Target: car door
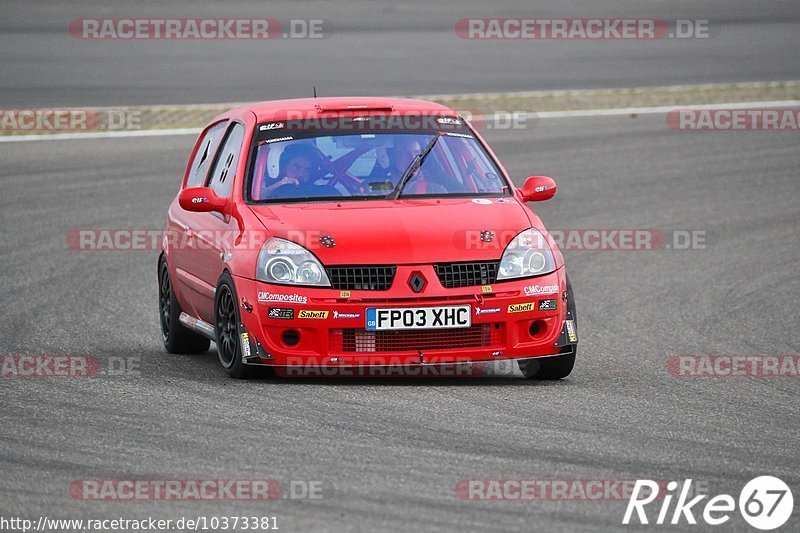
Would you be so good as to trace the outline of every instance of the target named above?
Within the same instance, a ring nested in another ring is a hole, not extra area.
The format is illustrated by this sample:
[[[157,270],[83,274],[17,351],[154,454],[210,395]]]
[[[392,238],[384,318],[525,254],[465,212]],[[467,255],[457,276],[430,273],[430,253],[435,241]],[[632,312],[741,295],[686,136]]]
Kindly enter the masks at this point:
[[[215,212],[196,213],[198,222],[193,228],[194,248],[192,255],[194,259],[192,271],[197,278],[196,307],[199,317],[213,324],[213,311],[215,287],[233,247],[233,242],[239,230],[237,222],[233,217]],[[233,121],[227,129],[223,143],[216,155],[207,177],[206,186],[214,190],[218,197],[231,199],[239,160],[242,150],[245,133],[245,125]]]
[[[197,282],[197,275],[194,271],[195,260],[194,253],[195,249],[194,228],[202,222],[202,213],[195,213],[183,210],[176,201],[171,211],[168,230],[175,244],[171,247],[169,260],[173,275],[173,281],[182,309],[197,316],[197,293],[200,289]],[[203,186],[207,179],[210,167],[226,130],[229,121],[225,120],[208,126],[198,139],[191,162],[186,173],[183,189]]]

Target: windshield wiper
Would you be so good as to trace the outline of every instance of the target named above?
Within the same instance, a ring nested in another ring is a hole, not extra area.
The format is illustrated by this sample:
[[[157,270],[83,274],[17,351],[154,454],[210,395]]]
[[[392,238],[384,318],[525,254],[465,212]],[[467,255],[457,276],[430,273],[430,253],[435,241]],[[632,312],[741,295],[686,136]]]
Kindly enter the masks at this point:
[[[415,156],[411,163],[405,170],[393,191],[385,197],[388,200],[396,200],[402,192],[405,186],[418,172],[425,160],[432,150],[441,135],[437,133],[419,154]]]

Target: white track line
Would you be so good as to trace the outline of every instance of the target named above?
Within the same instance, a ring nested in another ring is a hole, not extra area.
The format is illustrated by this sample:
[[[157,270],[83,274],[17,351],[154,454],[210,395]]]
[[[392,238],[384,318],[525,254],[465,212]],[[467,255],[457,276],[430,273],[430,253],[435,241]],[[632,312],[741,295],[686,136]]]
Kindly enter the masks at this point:
[[[419,95],[411,98],[442,101],[453,100],[475,100],[540,97],[546,96],[555,98],[579,95],[598,95],[621,94],[635,95],[657,91],[666,92],[681,92],[699,90],[757,89],[771,88],[794,87],[800,85],[800,80],[785,80],[781,81],[769,81],[697,84],[693,85],[645,86],[626,88],[571,89],[549,90],[494,92],[451,94]]]
[[[784,100],[780,101],[768,101],[666,106],[576,110],[547,112],[528,112],[526,117],[535,118],[572,118],[610,116],[620,116],[644,114],[659,114],[681,109],[738,109],[784,107],[800,107],[800,100]],[[72,140],[162,136],[195,135],[200,134],[201,128],[184,128],[182,129],[166,129],[75,133],[62,133],[52,134],[0,136],[0,143],[7,142],[17,142],[55,140]]]
[[[168,136],[198,134],[202,131],[202,128],[181,128],[179,129],[130,130],[124,131],[110,131],[79,133],[37,134],[23,135],[0,136],[0,142],[18,142],[48,140],[71,140],[94,139],[117,138],[140,137]]]
[[[689,109],[693,110],[716,109],[739,109],[785,107],[795,107],[800,106],[800,100],[784,100],[778,101],[743,102],[710,104],[682,105],[602,109],[545,112],[531,112],[526,115],[530,117],[547,118],[562,118],[629,115],[634,114],[652,114],[667,113],[671,111]]]

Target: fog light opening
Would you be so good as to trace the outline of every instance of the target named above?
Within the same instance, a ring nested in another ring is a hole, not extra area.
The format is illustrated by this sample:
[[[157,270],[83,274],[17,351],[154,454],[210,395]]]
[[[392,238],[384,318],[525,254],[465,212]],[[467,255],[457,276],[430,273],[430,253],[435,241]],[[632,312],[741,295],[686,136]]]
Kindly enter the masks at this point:
[[[286,346],[292,347],[298,344],[300,340],[300,333],[296,330],[291,329],[284,331],[282,338],[283,342]]]
[[[537,320],[532,322],[529,328],[529,335],[534,338],[538,336],[543,335],[546,330],[546,323],[542,320]]]

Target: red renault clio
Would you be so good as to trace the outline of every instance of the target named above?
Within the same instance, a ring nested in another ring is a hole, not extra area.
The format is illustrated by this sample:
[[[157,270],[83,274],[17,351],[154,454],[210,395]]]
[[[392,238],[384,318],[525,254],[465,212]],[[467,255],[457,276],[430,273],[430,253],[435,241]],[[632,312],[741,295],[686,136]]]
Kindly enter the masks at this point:
[[[526,378],[559,379],[570,374],[576,357],[577,333],[574,298],[561,254],[537,216],[524,203],[552,198],[557,186],[549,177],[533,176],[518,190],[479,134],[453,110],[431,102],[391,98],[317,98],[266,102],[239,107],[215,118],[200,135],[191,154],[179,193],[170,206],[158,267],[161,329],[165,349],[171,353],[204,353],[214,340],[222,367],[233,377],[245,377],[254,367],[289,368],[416,367],[516,360]]]

